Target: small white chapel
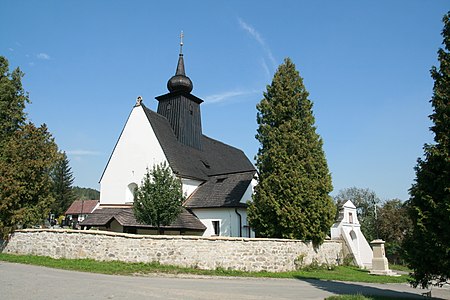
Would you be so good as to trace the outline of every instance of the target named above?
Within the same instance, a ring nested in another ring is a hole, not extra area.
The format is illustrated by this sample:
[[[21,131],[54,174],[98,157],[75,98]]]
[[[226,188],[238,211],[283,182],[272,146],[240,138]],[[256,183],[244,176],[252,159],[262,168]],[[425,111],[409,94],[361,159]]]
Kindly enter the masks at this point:
[[[206,136],[202,133],[201,110],[202,100],[192,94],[193,84],[190,78],[186,76],[182,51],[183,43],[181,39],[179,58],[175,74],[167,82],[168,93],[157,97],[158,105],[156,112],[146,107],[141,97],[138,97],[108,161],[100,180],[100,203],[93,213],[80,224],[85,230],[93,228],[118,232],[144,234],[157,234],[156,227],[137,222],[133,213],[134,190],[140,185],[147,168],[151,169],[156,164],[166,162],[175,176],[181,179],[183,191],[186,197],[182,212],[174,222],[162,228],[165,235],[188,235],[242,237],[254,237],[254,233],[247,222],[247,202],[251,200],[255,183],[256,171],[252,163],[241,150]]]

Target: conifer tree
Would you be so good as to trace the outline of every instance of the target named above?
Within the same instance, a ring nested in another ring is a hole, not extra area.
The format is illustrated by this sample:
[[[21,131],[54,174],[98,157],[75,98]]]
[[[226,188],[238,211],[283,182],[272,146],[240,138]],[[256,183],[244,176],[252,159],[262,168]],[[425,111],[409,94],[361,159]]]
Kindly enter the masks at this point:
[[[308,99],[309,94],[303,85],[303,81],[291,60],[286,58],[275,74],[272,83],[268,86],[263,98],[257,106],[258,111],[257,118],[258,128],[256,137],[260,144],[260,148],[256,157],[256,165],[259,172],[258,184],[255,189],[253,200],[249,207],[248,216],[251,226],[259,237],[311,240],[316,244],[320,244],[329,233],[330,228],[334,221],[335,207],[329,194],[332,190],[331,178],[322,146],[322,140],[316,132],[315,121],[312,110],[313,103]]]
[[[438,49],[439,69],[432,67],[431,74],[434,81],[433,95],[431,101],[433,112],[430,117],[434,125],[430,128],[434,135],[434,144],[425,144],[424,149],[424,159],[419,158],[416,167],[416,179],[410,190],[410,198],[408,202],[409,214],[413,225],[413,229],[404,246],[406,251],[408,264],[413,270],[414,285],[425,287],[432,283],[442,283],[450,280],[450,141],[450,15],[450,11],[443,17],[444,27],[442,32],[444,49]]]
[[[72,186],[74,180],[69,161],[65,152],[59,152],[58,155],[58,159],[51,171],[51,177],[53,185],[53,190],[55,201],[51,208],[51,212],[57,217],[64,214],[64,213],[69,207],[75,199],[75,195]]]
[[[136,218],[139,222],[157,227],[159,235],[163,233],[162,226],[167,226],[176,220],[182,209],[182,204],[185,199],[182,190],[182,185],[181,180],[173,175],[166,163],[154,165],[152,170],[147,170],[141,184],[135,191],[134,208],[134,213]]]
[[[0,55],[0,148],[7,139],[12,136],[15,131],[19,129],[19,127],[25,123],[26,117],[24,110],[26,103],[29,103],[29,98],[27,93],[23,90],[21,80],[24,75],[18,67],[10,73],[8,60],[4,57]]]

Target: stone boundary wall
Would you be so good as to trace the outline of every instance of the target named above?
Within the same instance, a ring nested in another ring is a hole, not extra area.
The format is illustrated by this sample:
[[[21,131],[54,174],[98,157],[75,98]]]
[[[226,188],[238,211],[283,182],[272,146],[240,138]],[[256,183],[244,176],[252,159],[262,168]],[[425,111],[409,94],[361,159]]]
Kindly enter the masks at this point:
[[[342,257],[343,243],[337,240],[326,241],[315,250],[311,242],[304,242],[297,240],[246,238],[179,236],[167,236],[141,235],[89,230],[39,229],[17,230],[12,234],[3,252],[14,254],[27,254],[71,259],[88,258],[105,261],[117,260],[127,262],[152,262],[157,261],[163,264],[209,269],[222,268],[249,271],[265,271],[278,272],[296,270],[296,264],[308,265],[314,262],[333,265],[343,261]]]

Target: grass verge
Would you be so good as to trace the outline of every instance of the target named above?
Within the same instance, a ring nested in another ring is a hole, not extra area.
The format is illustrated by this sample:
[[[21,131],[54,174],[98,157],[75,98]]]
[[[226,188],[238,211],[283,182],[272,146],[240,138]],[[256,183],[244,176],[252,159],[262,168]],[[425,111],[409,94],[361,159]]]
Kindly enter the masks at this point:
[[[220,268],[213,270],[203,270],[196,268],[189,268],[165,265],[162,265],[157,262],[147,263],[128,263],[117,261],[97,261],[90,259],[54,259],[49,257],[26,255],[16,255],[0,253],[0,261],[35,265],[68,270],[97,273],[119,275],[142,275],[155,273],[172,274],[186,274],[216,276],[255,277],[278,278],[305,279],[333,280],[359,282],[382,283],[400,283],[407,282],[408,278],[407,274],[400,277],[379,276],[371,275],[365,270],[361,270],[354,267],[338,266],[331,270],[320,268],[277,273],[271,272],[248,272],[232,270],[227,270]]]
[[[412,270],[406,266],[403,265],[389,264],[389,268],[392,270],[408,272],[412,272]]]

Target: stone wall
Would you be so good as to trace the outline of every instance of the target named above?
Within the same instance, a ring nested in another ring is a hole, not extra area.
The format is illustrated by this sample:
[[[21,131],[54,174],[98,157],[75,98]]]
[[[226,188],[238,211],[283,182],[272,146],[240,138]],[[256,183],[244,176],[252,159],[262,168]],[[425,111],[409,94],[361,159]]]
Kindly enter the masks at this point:
[[[27,254],[71,259],[80,258],[89,258],[97,260],[116,260],[128,262],[150,262],[157,261],[163,264],[210,269],[222,268],[249,271],[260,271],[264,270],[275,272],[295,270],[299,262],[306,266],[314,261],[320,264],[336,264],[342,260],[342,241],[325,241],[318,249],[314,249],[311,243],[294,240],[234,238],[183,236],[154,236],[129,234],[100,231],[61,230],[53,229],[28,229],[16,231],[11,237],[3,251],[4,253]]]

